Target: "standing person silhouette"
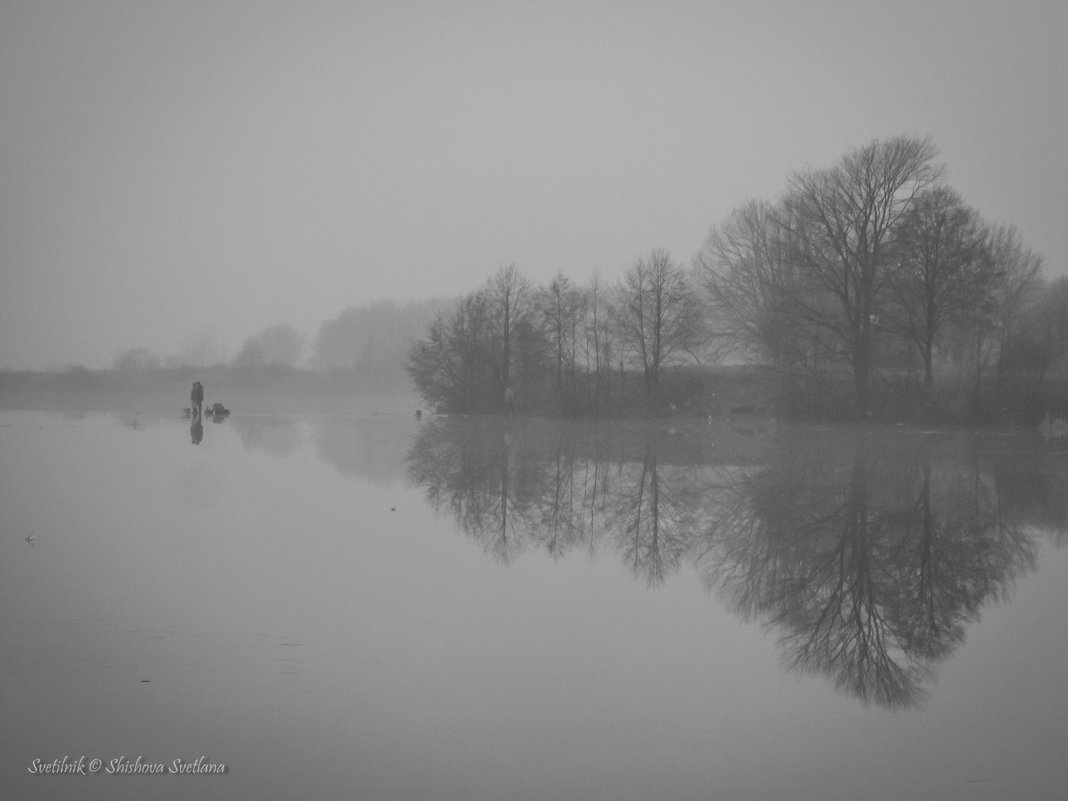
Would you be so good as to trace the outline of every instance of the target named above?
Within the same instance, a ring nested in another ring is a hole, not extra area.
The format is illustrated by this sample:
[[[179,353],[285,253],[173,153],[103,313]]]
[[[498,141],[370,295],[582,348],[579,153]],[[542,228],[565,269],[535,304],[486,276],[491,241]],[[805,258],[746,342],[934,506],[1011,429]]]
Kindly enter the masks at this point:
[[[202,408],[204,396],[204,392],[202,384],[197,380],[193,385],[191,393],[191,414],[195,419],[199,419],[202,414]]]

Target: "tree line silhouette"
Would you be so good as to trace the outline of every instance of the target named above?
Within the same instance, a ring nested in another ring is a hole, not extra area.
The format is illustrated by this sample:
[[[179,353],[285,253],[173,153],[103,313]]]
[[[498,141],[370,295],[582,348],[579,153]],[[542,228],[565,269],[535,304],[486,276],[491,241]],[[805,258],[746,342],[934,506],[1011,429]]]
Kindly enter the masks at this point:
[[[535,287],[511,264],[437,317],[411,349],[407,368],[418,390],[432,405],[454,412],[519,411],[568,415],[634,411],[660,412],[677,403],[704,410],[708,384],[664,394],[662,384],[669,364],[729,357],[766,364],[780,379],[780,404],[792,413],[864,418],[879,414],[922,416],[953,414],[965,419],[1036,419],[1049,409],[1043,382],[1068,351],[1068,279],[1045,282],[1041,258],[1024,245],[1016,228],[987,222],[944,182],[934,145],[926,138],[903,136],[874,141],[847,154],[831,167],[793,172],[779,201],[750,200],[713,229],[688,270],[660,248],[638,259],[614,285],[596,278],[580,287],[559,272],[546,286]],[[952,379],[940,387],[939,375]]]

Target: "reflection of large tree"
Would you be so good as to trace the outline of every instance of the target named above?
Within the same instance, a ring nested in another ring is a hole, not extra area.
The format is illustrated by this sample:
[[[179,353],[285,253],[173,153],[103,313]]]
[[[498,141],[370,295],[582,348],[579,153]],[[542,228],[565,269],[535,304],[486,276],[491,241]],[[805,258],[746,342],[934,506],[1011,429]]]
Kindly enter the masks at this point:
[[[506,562],[522,551],[542,547],[556,558],[576,548],[608,548],[650,586],[657,586],[689,560],[738,614],[776,630],[788,666],[829,676],[839,688],[867,702],[896,707],[918,703],[934,667],[959,647],[984,604],[1007,596],[1015,577],[1035,566],[1035,531],[1044,530],[1062,538],[1068,516],[1061,467],[999,453],[969,437],[927,437],[903,432],[786,430],[770,439],[715,433],[716,448],[694,445],[712,438],[696,429],[672,438],[649,428],[481,418],[440,420],[424,427],[409,455],[409,474],[437,510],[446,511],[495,558]]]
[[[866,701],[895,706],[914,704],[922,697],[922,686],[934,665],[956,649],[984,603],[1002,596],[1016,575],[1033,564],[1033,545],[1023,526],[1004,514],[994,482],[978,465],[936,461],[928,441],[913,438],[897,441],[860,433],[845,447],[818,437],[792,441],[774,464],[727,485],[701,564],[709,578],[723,590],[735,609],[747,617],[765,620],[779,632],[789,666],[831,675],[837,686]]]

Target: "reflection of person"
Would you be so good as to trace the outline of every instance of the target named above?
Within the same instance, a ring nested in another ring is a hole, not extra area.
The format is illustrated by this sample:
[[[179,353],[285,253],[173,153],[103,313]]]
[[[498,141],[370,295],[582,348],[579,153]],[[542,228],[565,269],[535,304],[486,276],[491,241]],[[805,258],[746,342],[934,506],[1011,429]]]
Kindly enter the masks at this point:
[[[191,393],[191,414],[195,419],[199,419],[202,413],[202,407],[204,396],[204,392],[202,384],[197,380],[193,385]]]
[[[201,443],[204,431],[202,421],[199,415],[194,415],[191,425],[190,431],[192,444],[197,445]]]

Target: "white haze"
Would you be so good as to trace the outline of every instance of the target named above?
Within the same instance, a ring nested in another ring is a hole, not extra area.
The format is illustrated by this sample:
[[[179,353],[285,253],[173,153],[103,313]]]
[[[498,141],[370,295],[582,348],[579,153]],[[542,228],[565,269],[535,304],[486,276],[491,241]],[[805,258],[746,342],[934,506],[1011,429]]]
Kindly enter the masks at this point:
[[[1063,218],[1068,201],[1067,5],[1041,2],[787,3],[533,3],[274,2],[251,0],[150,2],[7,0],[0,5],[0,367],[106,366],[120,350],[142,346],[164,355],[209,342],[231,357],[250,334],[286,322],[309,338],[342,309],[388,297],[400,300],[454,295],[473,288],[502,265],[513,263],[536,283],[559,271],[580,282],[596,271],[612,281],[639,255],[660,246],[687,263],[712,226],[748,197],[777,197],[791,168],[825,165],[877,136],[929,134],[939,146],[949,182],[989,219],[1018,225],[1026,243],[1045,256],[1049,275],[1064,273],[1068,234]]]

